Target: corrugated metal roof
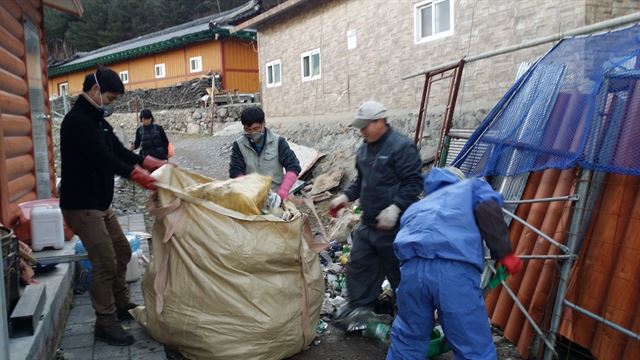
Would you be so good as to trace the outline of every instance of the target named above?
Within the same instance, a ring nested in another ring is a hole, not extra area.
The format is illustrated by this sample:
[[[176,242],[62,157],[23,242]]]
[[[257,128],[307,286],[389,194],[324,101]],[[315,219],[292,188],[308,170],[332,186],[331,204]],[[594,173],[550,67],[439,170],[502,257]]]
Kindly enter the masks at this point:
[[[552,288],[558,275],[557,261],[549,260],[526,260],[524,264],[523,271],[509,278],[507,282],[518,298],[538,324],[547,322],[554,302],[555,292]],[[494,291],[487,296],[486,301],[492,324],[504,330],[505,337],[517,346],[523,357],[529,357],[532,349],[533,332],[531,327],[506,291],[502,289],[499,291]],[[540,202],[531,204],[522,204],[516,209],[516,214],[547,235],[564,244],[566,236],[566,230],[570,213],[570,202]],[[522,195],[523,199],[545,198],[572,194],[576,175],[574,169],[564,170],[550,169],[543,172],[532,173]],[[555,255],[559,253],[557,248],[520,223],[513,221],[510,227],[510,235],[516,255]],[[549,327],[542,325],[543,329]]]
[[[567,289],[567,299],[579,306],[635,332],[640,331],[640,256],[640,177],[609,174],[595,209]],[[589,350],[595,358],[604,360],[640,358],[640,342],[630,338],[571,309],[565,307],[559,333],[569,340]],[[534,319],[547,331],[556,292],[555,288],[559,277],[559,263],[554,260],[527,260],[522,272],[509,278],[507,282]],[[505,337],[518,346],[520,353],[527,359],[539,349],[533,348],[534,331],[505,290],[490,292],[485,299],[492,324],[504,330]],[[548,203],[521,204],[515,213],[559,242],[564,244],[568,233],[568,222],[571,212],[569,203]],[[576,179],[575,170],[563,170],[550,169],[543,172],[531,173],[522,199],[539,198],[572,194]],[[510,233],[516,254],[556,255],[559,251],[518,222],[511,222]]]
[[[576,265],[573,270],[567,292],[567,298],[575,304],[637,333],[640,328],[640,304],[638,300],[640,293],[640,177],[609,174],[605,182],[599,203],[596,208]],[[560,334],[590,350],[595,357],[602,360],[627,359],[640,359],[640,341],[631,339],[612,329],[571,309],[565,308]]]
[[[158,52],[190,43],[214,38],[216,34],[220,36],[232,36],[242,38],[255,38],[255,32],[248,30],[243,33],[230,34],[231,26],[221,26],[256,13],[260,8],[257,0],[252,0],[241,6],[215,15],[201,18],[152,33],[84,53],[78,53],[76,57],[62,64],[49,66],[49,75],[53,76],[71,72],[91,67],[101,63],[108,63]]]
[[[289,11],[309,2],[309,0],[289,0],[253,18],[238,25],[232,29],[232,32],[236,32],[244,30],[251,28],[255,28],[259,27],[263,25],[277,16],[284,14]]]

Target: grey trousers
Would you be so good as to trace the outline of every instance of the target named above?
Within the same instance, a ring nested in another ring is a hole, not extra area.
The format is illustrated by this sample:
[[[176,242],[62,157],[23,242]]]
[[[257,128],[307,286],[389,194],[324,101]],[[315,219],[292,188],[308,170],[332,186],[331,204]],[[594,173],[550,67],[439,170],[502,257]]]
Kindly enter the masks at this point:
[[[92,282],[90,290],[90,297],[97,316],[96,325],[101,326],[107,326],[115,321],[116,308],[122,308],[130,303],[129,292],[126,283],[126,273],[127,265],[131,257],[131,249],[128,241],[111,209],[105,211],[93,210],[62,210],[65,221],[80,238],[88,254],[89,259],[92,265]]]
[[[398,287],[400,280],[399,262],[394,253],[393,242],[398,231],[397,228],[388,231],[382,230],[366,225],[360,224],[352,233],[353,245],[347,267],[347,288],[350,300],[349,304],[351,309],[364,306],[373,307],[386,275],[394,291]]]

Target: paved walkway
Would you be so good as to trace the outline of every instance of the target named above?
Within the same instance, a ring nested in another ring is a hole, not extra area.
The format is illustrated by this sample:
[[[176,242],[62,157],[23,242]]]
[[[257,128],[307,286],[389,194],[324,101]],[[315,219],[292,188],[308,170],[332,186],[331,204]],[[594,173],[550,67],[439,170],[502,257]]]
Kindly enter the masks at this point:
[[[90,301],[89,292],[73,295],[72,308],[68,317],[61,345],[64,350],[64,358],[69,360],[80,359],[108,359],[112,360],[129,359],[149,360],[166,359],[164,346],[151,338],[134,319],[122,323],[125,329],[130,330],[136,341],[133,345],[125,347],[109,345],[101,341],[94,341],[94,330],[95,314]],[[144,219],[143,214],[135,214],[117,218],[125,232],[132,231],[145,232]],[[143,304],[143,300],[140,280],[129,284],[131,299],[134,303]],[[149,246],[147,241],[141,241],[141,248],[146,256],[149,257]]]

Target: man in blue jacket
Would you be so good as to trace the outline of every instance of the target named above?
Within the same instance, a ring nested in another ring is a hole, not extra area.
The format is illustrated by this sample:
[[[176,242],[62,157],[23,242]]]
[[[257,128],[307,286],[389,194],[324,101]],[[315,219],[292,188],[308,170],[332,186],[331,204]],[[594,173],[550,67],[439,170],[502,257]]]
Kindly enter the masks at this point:
[[[391,331],[391,343],[386,360],[401,359],[425,359],[428,352],[430,335],[434,324],[434,310],[438,309],[439,320],[457,359],[496,359],[496,350],[493,342],[480,284],[480,279],[484,261],[483,239],[487,245],[493,259],[497,259],[513,275],[522,269],[521,260],[512,254],[507,227],[502,216],[501,206],[503,202],[502,196],[493,190],[487,182],[479,178],[464,179],[464,175],[458,168],[433,168],[424,179],[425,198],[409,207],[401,219],[399,232],[394,242],[395,252],[401,263],[401,282],[397,292],[398,312]]]
[[[356,308],[373,308],[383,281],[386,275],[394,291],[400,282],[399,264],[393,252],[393,241],[398,230],[397,222],[402,212],[418,199],[421,189],[422,178],[421,173],[422,162],[416,147],[407,137],[393,130],[387,123],[386,109],[381,103],[374,101],[366,101],[359,108],[351,125],[359,129],[364,141],[357,151],[356,158],[357,176],[345,192],[334,199],[330,205],[330,213],[334,213],[348,202],[359,199],[362,212],[360,225],[352,232],[353,246],[347,268],[347,288],[350,300],[348,308],[339,314],[339,320],[344,319]]]

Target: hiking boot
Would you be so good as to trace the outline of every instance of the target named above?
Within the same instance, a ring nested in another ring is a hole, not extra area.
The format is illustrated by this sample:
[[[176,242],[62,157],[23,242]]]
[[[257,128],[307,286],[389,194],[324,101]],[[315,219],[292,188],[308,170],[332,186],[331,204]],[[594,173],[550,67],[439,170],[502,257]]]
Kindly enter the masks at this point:
[[[118,323],[116,323],[106,326],[95,326],[95,338],[103,341],[110,345],[117,346],[127,346],[133,344],[135,341],[134,337],[128,332]]]
[[[133,316],[129,313],[129,310],[136,308],[138,305],[134,303],[130,303],[122,307],[118,307],[116,313],[116,315],[119,321],[130,320],[134,320]]]

